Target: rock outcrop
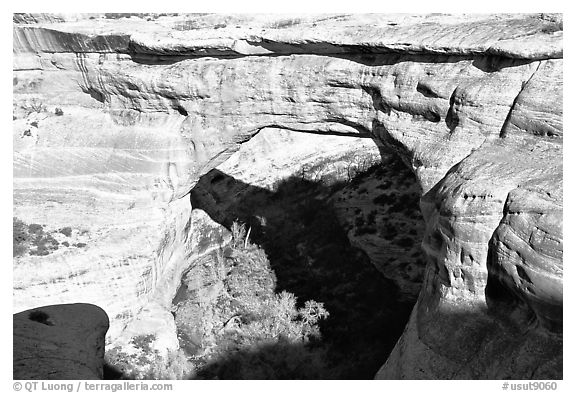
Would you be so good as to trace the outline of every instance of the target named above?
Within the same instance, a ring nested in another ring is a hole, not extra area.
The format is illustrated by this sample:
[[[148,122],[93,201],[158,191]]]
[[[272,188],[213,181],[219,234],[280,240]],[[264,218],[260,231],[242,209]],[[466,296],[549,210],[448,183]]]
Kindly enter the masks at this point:
[[[102,379],[103,373],[105,336],[109,326],[108,315],[100,308],[90,304],[60,304],[33,309],[14,314],[13,319],[13,378],[19,380],[42,379],[58,380],[77,379]]]
[[[422,193],[421,207],[427,227],[423,247],[429,259],[424,286],[405,333],[377,377],[384,378],[562,378],[562,55],[562,16],[532,15],[407,16],[401,15],[308,16],[264,18],[260,16],[135,16],[118,20],[96,16],[99,23],[81,18],[24,18],[14,25],[15,153],[15,197],[51,203],[45,196],[61,188],[76,190],[96,206],[107,195],[114,195],[118,213],[134,202],[143,209],[116,216],[98,231],[97,241],[106,244],[130,220],[148,232],[141,243],[119,242],[119,253],[127,244],[137,246],[148,261],[133,267],[135,275],[147,277],[135,284],[106,285],[106,298],[120,296],[114,310],[134,310],[150,300],[164,302],[178,289],[162,283],[180,281],[182,257],[198,252],[199,241],[190,224],[190,208],[181,202],[202,175],[221,164],[259,131],[271,128],[326,134],[366,136],[395,149],[418,178]],[[25,283],[15,267],[16,307],[29,307],[39,282]],[[37,217],[28,203],[15,203],[16,213],[23,218]],[[60,215],[76,214],[55,203],[51,208]],[[46,115],[56,106],[64,108],[64,116]],[[70,259],[62,257],[61,264],[71,273]],[[29,103],[40,98],[47,111]]]

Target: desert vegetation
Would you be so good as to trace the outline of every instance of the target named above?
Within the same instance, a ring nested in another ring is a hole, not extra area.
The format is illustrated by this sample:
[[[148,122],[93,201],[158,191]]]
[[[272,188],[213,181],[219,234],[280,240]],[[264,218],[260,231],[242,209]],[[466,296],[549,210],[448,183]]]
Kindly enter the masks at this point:
[[[324,353],[313,350],[313,345],[321,339],[319,321],[330,316],[322,304],[309,299],[299,308],[294,294],[284,291],[276,294],[276,277],[263,250],[250,242],[244,226],[236,223],[233,227],[233,241],[229,246],[213,255],[214,261],[225,271],[221,278],[222,289],[212,301],[185,296],[176,309],[181,350],[162,356],[151,345],[154,339],[151,335],[132,338],[130,354],[119,347],[110,348],[106,354],[108,378],[161,379],[187,378],[198,379],[242,379],[246,378],[265,379],[313,377],[320,376],[319,370],[325,363],[323,359]]]
[[[223,281],[223,290],[216,300],[212,310],[217,326],[222,327],[216,332],[203,338],[215,348],[207,352],[208,356],[201,356],[196,378],[222,378],[231,379],[254,378],[259,379],[268,378],[275,379],[304,377],[301,361],[305,358],[316,364],[324,364],[321,360],[323,353],[313,350],[314,344],[321,339],[319,323],[330,315],[322,303],[309,299],[299,306],[294,294],[287,291],[277,292],[277,280],[264,251],[258,246],[251,243],[243,225],[234,222],[232,229],[233,237],[232,244],[217,256],[226,270],[226,275]],[[301,357],[289,361],[289,352],[293,352],[298,347]],[[274,353],[258,357],[253,354],[268,352],[268,348],[275,348]],[[184,332],[187,328],[180,324],[179,329]],[[229,358],[230,354],[235,354],[236,358]]]
[[[77,240],[80,238],[76,235],[82,234],[85,236],[86,232],[76,231],[74,233],[71,227],[65,227],[54,230],[46,231],[45,226],[35,223],[27,224],[17,217],[13,217],[13,257],[20,257],[27,254],[35,256],[45,256],[50,254],[62,247],[66,248],[70,247],[83,248],[88,244]]]
[[[124,352],[120,347],[114,347],[106,351],[105,357],[106,363],[104,369],[104,379],[168,379],[172,380],[179,379],[185,379],[192,369],[192,365],[181,350],[169,352],[163,356],[156,350],[151,345],[155,339],[155,335],[141,335],[132,338],[130,342],[131,346],[131,353]]]

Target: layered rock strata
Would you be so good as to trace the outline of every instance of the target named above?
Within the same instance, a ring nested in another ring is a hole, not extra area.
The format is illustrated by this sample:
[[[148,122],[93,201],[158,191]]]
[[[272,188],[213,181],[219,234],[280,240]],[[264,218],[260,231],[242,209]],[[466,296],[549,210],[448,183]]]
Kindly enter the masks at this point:
[[[36,115],[15,120],[15,178],[38,189],[36,178],[59,177],[62,182],[105,178],[94,187],[100,193],[117,180],[136,189],[166,224],[152,227],[150,250],[160,250],[144,265],[150,270],[148,284],[133,299],[165,299],[177,289],[163,290],[162,283],[180,280],[170,276],[184,270],[171,268],[186,250],[195,249],[182,200],[202,175],[226,160],[241,145],[263,129],[273,127],[305,132],[368,136],[395,149],[418,178],[423,196],[421,205],[427,229],[423,245],[429,261],[424,285],[407,330],[378,376],[382,378],[561,378],[562,352],[562,17],[557,15],[386,16],[370,15],[277,18],[266,22],[258,16],[137,17],[119,20],[99,18],[100,24],[81,19],[54,23],[48,18],[35,18],[42,23],[14,24],[14,84],[18,99],[41,98],[46,105],[64,107],[64,117]],[[41,197],[45,191],[25,191],[25,196]],[[162,242],[157,229],[173,234]],[[17,297],[30,299],[27,285]],[[122,198],[130,193],[117,189]]]

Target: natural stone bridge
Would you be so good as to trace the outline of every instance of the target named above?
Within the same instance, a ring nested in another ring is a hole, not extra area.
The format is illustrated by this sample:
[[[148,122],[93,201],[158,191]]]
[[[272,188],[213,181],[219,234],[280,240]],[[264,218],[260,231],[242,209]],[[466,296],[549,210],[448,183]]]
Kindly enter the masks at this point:
[[[81,296],[68,286],[31,280],[15,269],[15,306],[17,311],[51,302],[88,301],[102,306],[112,317],[111,335],[120,332],[137,308],[163,309],[173,297],[187,259],[202,254],[197,234],[189,227],[191,213],[208,222],[201,212],[192,212],[183,200],[201,176],[217,166],[265,127],[315,133],[370,136],[376,143],[394,148],[417,177],[422,189],[421,207],[427,228],[423,244],[428,260],[426,279],[408,326],[389,359],[378,373],[378,378],[562,378],[562,140],[562,18],[556,15],[409,16],[405,15],[304,16],[292,25],[280,27],[261,16],[229,17],[225,28],[213,28],[222,16],[209,15],[197,18],[198,27],[187,29],[186,16],[145,19],[109,20],[96,24],[86,19],[64,21],[55,16],[22,17],[14,26],[14,100],[39,98],[47,105],[66,107],[65,117],[44,117],[34,139],[20,137],[30,126],[30,117],[15,120],[15,198],[62,189],[90,189],[96,196],[110,193],[122,212],[127,201],[136,201],[136,210],[122,217],[145,231],[147,264],[116,263],[127,255],[122,246],[113,254],[99,255],[94,270],[109,273],[77,281],[79,285],[100,287],[99,295]],[[62,263],[50,273],[66,277],[80,270],[81,260],[76,267]],[[211,236],[225,236],[214,222]],[[171,327],[166,309],[159,319]],[[23,207],[18,214],[36,214]],[[146,210],[148,220],[139,221]]]

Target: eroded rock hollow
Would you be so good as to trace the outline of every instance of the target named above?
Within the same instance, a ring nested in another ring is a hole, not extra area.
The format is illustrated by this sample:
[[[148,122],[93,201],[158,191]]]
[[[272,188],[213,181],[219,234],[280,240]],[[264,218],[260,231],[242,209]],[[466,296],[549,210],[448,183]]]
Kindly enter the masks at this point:
[[[160,353],[179,348],[172,303],[186,273],[231,239],[223,214],[235,207],[220,203],[218,189],[214,168],[237,169],[238,180],[248,180],[262,188],[319,157],[345,162],[370,153],[389,166],[388,154],[397,154],[416,177],[417,185],[406,190],[419,194],[423,221],[414,233],[421,235],[426,264],[421,291],[418,265],[394,264],[385,254],[402,252],[389,246],[381,233],[347,232],[351,243],[363,250],[381,273],[400,287],[399,296],[418,298],[404,332],[375,377],[420,379],[475,378],[562,379],[563,261],[562,208],[562,119],[563,81],[562,16],[545,14],[483,15],[303,15],[297,16],[151,15],[116,16],[94,15],[14,15],[14,213],[31,231],[35,245],[30,252],[14,258],[14,312],[55,303],[85,302],[99,305],[111,318],[106,343],[127,344],[136,336],[155,334],[154,348]],[[242,153],[241,148],[256,137],[262,139],[250,153]],[[285,166],[262,164],[271,155]],[[350,208],[335,196],[337,212]],[[293,130],[304,134],[302,140],[290,136]],[[211,191],[201,184],[215,185]]]

